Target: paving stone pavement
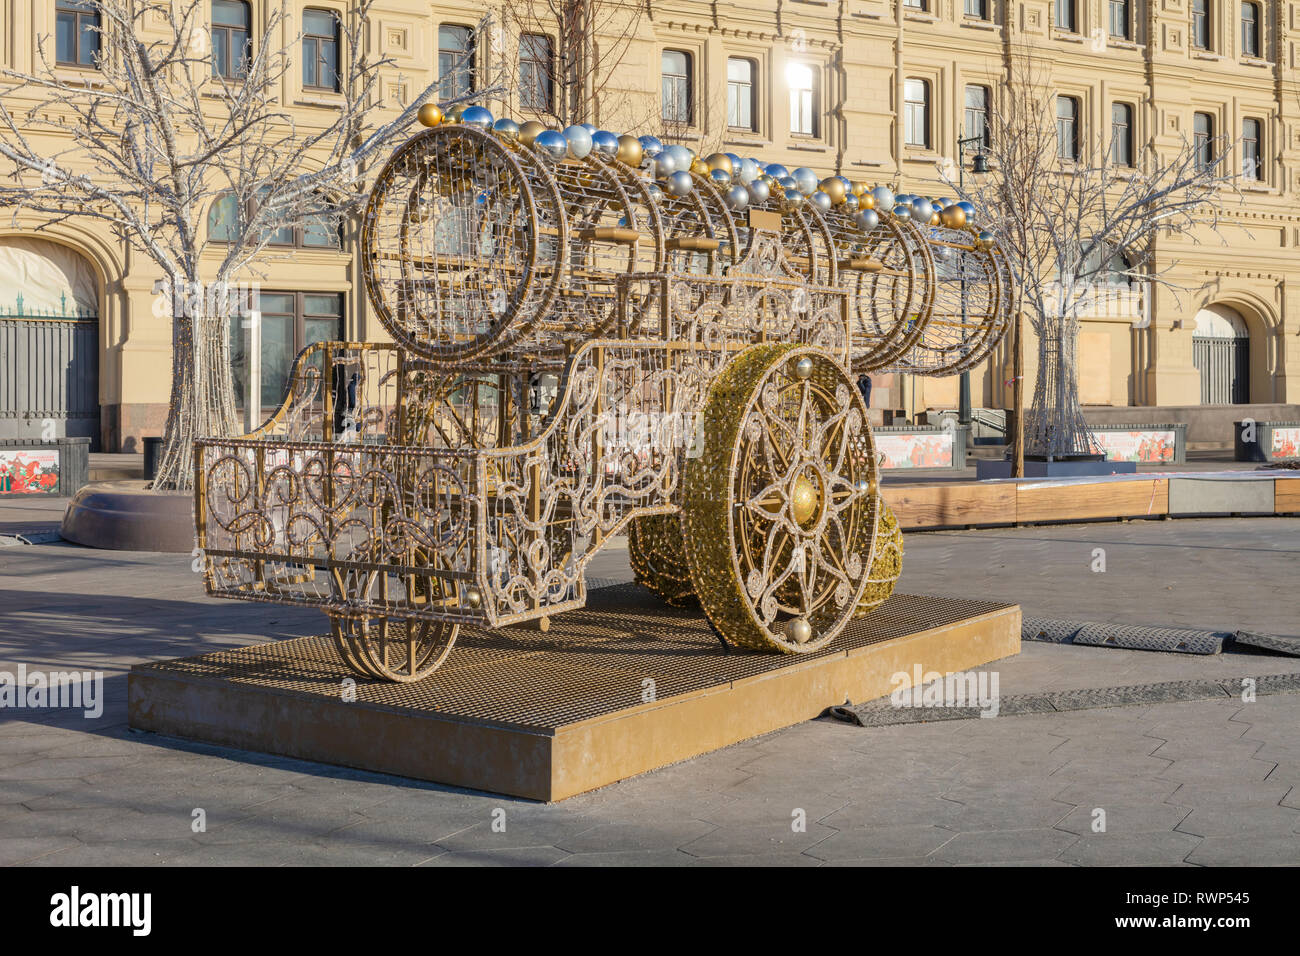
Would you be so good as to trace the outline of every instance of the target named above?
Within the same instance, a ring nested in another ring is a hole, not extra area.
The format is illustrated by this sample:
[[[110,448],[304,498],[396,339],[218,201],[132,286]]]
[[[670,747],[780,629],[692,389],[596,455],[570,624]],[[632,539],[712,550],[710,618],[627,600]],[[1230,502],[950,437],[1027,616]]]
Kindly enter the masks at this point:
[[[685,865],[1147,865],[1300,864],[1300,694],[1283,694],[999,718],[862,728],[829,719],[811,721],[550,806],[305,762],[133,734],[125,725],[125,671],[136,662],[319,631],[317,611],[209,600],[185,556],[93,552],[66,544],[0,550],[0,668],[96,669],[105,672],[105,713],[94,721],[66,711],[0,711],[0,863],[37,865],[166,864]],[[1071,618],[1192,626],[1297,633],[1294,590],[1300,563],[1300,520],[1271,518],[1157,522],[909,535],[902,589],[1020,601],[1030,614]],[[1059,689],[1296,670],[1296,659],[1261,654],[1208,657],[1029,644],[1019,658],[999,664],[1018,685]],[[591,576],[610,581],[627,579],[626,554],[616,548],[598,559]],[[1107,550],[1106,574],[1088,570],[1096,547]],[[202,810],[207,827],[195,833],[195,811]]]

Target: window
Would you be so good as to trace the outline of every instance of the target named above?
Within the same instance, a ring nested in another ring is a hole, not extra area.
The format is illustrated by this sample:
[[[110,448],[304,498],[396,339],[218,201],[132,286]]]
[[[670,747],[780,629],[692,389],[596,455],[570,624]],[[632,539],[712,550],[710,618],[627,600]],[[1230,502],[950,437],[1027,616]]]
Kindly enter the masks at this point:
[[[1193,133],[1193,143],[1197,167],[1203,170],[1211,168],[1214,164],[1214,120],[1211,114],[1197,111],[1194,115]]]
[[[438,33],[438,54],[439,96],[442,100],[466,96],[474,90],[474,44],[473,31],[468,27],[453,25],[440,25]]]
[[[1129,168],[1134,165],[1133,118],[1133,107],[1128,104],[1116,102],[1112,106],[1111,155],[1112,164]]]
[[[212,0],[212,75],[232,80],[242,79],[246,74],[248,61],[251,57],[251,15],[249,5],[241,0]]]
[[[1243,56],[1256,57],[1261,56],[1260,14],[1258,3],[1244,1],[1241,5],[1241,52]]]
[[[967,139],[978,137],[978,143],[968,143],[966,149],[972,146],[977,150],[990,147],[990,137],[988,115],[989,88],[977,85],[967,85],[965,89],[964,123],[963,136]]]
[[[672,50],[664,50],[661,57],[662,117],[667,122],[690,126],[693,122],[692,56],[687,52]]]
[[[1242,175],[1245,180],[1261,182],[1265,179],[1262,163],[1262,152],[1261,148],[1262,124],[1259,120],[1248,118],[1243,120],[1242,143]]]
[[[1054,0],[1054,26],[1059,30],[1072,33],[1077,32],[1076,9],[1075,0]]]
[[[926,11],[926,0],[904,0],[904,6],[910,9],[922,11]]]
[[[989,19],[988,10],[988,0],[964,0],[964,13],[966,17],[974,18],[984,20]]]
[[[786,77],[790,95],[790,131],[794,134],[813,137],[820,135],[819,123],[818,78],[817,70],[811,64],[792,62],[787,66]]]
[[[1108,10],[1109,14],[1108,31],[1111,38],[1132,40],[1131,11],[1130,0],[1109,0]]]
[[[519,58],[520,90],[520,104],[525,109],[541,112],[550,112],[553,108],[553,52],[550,38],[543,35],[525,34],[520,37]]]
[[[261,406],[268,409],[278,406],[288,392],[289,378],[296,355],[305,347],[318,341],[336,341],[344,338],[343,295],[299,292],[263,292],[255,295],[252,307],[261,312]],[[237,406],[243,406],[247,385],[246,335],[240,322],[231,322],[231,354]]]
[[[757,70],[756,63],[752,60],[741,58],[729,58],[727,68],[728,72],[727,101],[727,123],[730,128],[756,131],[755,116],[757,112],[756,95],[757,85],[755,81]]]
[[[1057,120],[1058,156],[1062,161],[1077,161],[1079,157],[1079,99],[1069,96],[1057,96]]]
[[[268,245],[307,248],[341,249],[341,221],[339,216],[325,211],[305,214],[297,225],[284,226],[274,230],[268,241]],[[238,199],[231,193],[224,193],[213,202],[208,215],[208,239],[212,242],[234,242],[252,217],[255,207],[251,203],[241,217]]]
[[[56,63],[60,65],[95,68],[100,46],[100,14],[92,0],[56,0]]]
[[[930,144],[929,121],[929,85],[925,80],[908,78],[904,83],[904,121],[905,145],[928,148]]]
[[[1207,51],[1211,49],[1211,31],[1209,9],[1209,0],[1191,0],[1191,45],[1195,48]]]
[[[305,9],[303,15],[303,88],[338,92],[339,47],[339,22],[337,14],[329,10]]]

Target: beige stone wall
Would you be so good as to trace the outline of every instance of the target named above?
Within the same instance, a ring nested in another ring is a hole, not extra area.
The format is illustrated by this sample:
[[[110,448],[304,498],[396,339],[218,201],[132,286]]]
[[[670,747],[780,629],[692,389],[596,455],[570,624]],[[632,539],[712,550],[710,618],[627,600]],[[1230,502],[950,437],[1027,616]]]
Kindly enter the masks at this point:
[[[1134,0],[1134,42],[1105,39],[1105,0],[1079,0],[1080,32],[1068,35],[1052,28],[1048,0],[989,0],[990,21],[967,18],[961,0],[926,0],[926,11],[900,7],[895,0],[761,0],[711,3],[655,0],[604,89],[594,122],[618,132],[658,132],[659,58],[664,47],[692,53],[697,122],[678,138],[704,150],[721,149],[933,195],[941,190],[935,165],[954,155],[967,83],[1000,88],[1007,51],[1028,42],[1053,62],[1055,86],[1082,99],[1086,131],[1107,129],[1114,100],[1134,103],[1136,139],[1171,148],[1190,132],[1194,110],[1214,114],[1218,132],[1238,136],[1244,116],[1263,120],[1267,179],[1245,191],[1245,206],[1225,206],[1223,235],[1159,241],[1157,269],[1171,268],[1184,293],[1156,292],[1146,328],[1135,328],[1127,316],[1088,317],[1079,345],[1085,403],[1191,405],[1199,401],[1199,375],[1192,362],[1193,317],[1205,304],[1225,303],[1240,311],[1251,331],[1251,401],[1300,401],[1300,267],[1296,254],[1300,228],[1293,197],[1300,188],[1300,95],[1293,77],[1300,31],[1300,2],[1263,0],[1263,58],[1242,56],[1237,0],[1212,0],[1214,51],[1192,50],[1188,0]],[[156,267],[95,227],[64,224],[51,237],[83,250],[102,279],[101,398],[110,445],[156,431],[167,394],[171,330],[151,309]],[[384,95],[398,102],[434,79],[439,23],[475,25],[485,8],[479,4],[387,0],[371,28],[373,50],[396,59]],[[341,254],[297,251],[289,258],[262,263],[264,289],[345,292],[348,336],[361,340],[385,337],[368,313],[347,248]],[[0,65],[29,69],[36,36],[54,33],[53,0],[15,0],[0,7]],[[956,405],[956,380],[880,375],[872,404],[915,411]],[[725,128],[727,56],[748,56],[759,64],[758,131],[740,132]],[[900,77],[925,78],[931,87],[931,146],[903,148],[898,125]],[[792,62],[810,65],[820,82],[819,136],[791,135],[786,70]],[[1002,347],[972,374],[975,405],[1002,406],[1009,402],[1010,354]],[[498,30],[478,51],[484,74],[517,54],[510,30]],[[329,107],[328,100],[295,88],[292,72],[282,96],[306,123]],[[514,102],[486,104],[496,112],[522,116]],[[345,8],[343,0],[312,0],[310,6]],[[1028,342],[1027,388],[1032,389],[1033,343]],[[6,218],[0,232],[15,232]]]

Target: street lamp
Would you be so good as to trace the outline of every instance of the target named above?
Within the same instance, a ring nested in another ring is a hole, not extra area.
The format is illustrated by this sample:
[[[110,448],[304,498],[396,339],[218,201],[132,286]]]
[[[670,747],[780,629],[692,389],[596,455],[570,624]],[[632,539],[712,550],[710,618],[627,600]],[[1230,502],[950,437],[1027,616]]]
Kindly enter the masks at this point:
[[[959,379],[959,400],[958,419],[960,424],[969,425],[972,419],[970,380],[969,371],[961,371]],[[964,186],[964,151],[967,144],[976,143],[983,147],[985,139],[983,133],[969,137],[962,137],[964,130],[959,127],[958,154],[959,190]],[[966,292],[965,261],[960,259],[960,277],[962,320],[963,328],[968,320],[968,310]],[[986,174],[990,171],[987,159],[982,150],[976,152],[972,166],[972,172],[976,175]]]

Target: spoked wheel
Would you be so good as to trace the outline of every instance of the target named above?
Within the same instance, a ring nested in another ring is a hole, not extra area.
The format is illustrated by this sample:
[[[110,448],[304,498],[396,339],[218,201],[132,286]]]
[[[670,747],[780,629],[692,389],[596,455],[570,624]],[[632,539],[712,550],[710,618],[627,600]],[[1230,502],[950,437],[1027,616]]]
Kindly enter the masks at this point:
[[[628,537],[629,559],[637,582],[660,597],[671,606],[682,607],[696,603],[684,547],[680,516],[676,514],[640,516],[631,522]]]
[[[444,661],[452,648],[459,629],[459,624],[359,615],[331,615],[332,633],[340,654],[348,665],[361,676],[402,683],[418,681],[435,671]]]
[[[854,617],[859,618],[866,616],[882,604],[890,597],[901,574],[902,559],[904,554],[901,528],[892,510],[882,500],[878,502],[876,544],[866,586],[862,592]]]
[[[789,653],[809,653],[827,645],[854,615],[872,564],[878,502],[874,446],[862,399],[845,370],[825,352],[815,348],[782,344],[753,346],[732,360],[710,389],[705,405],[705,444],[702,456],[687,461],[683,506],[686,553],[692,583],[705,612],[724,639],[737,645]]]

